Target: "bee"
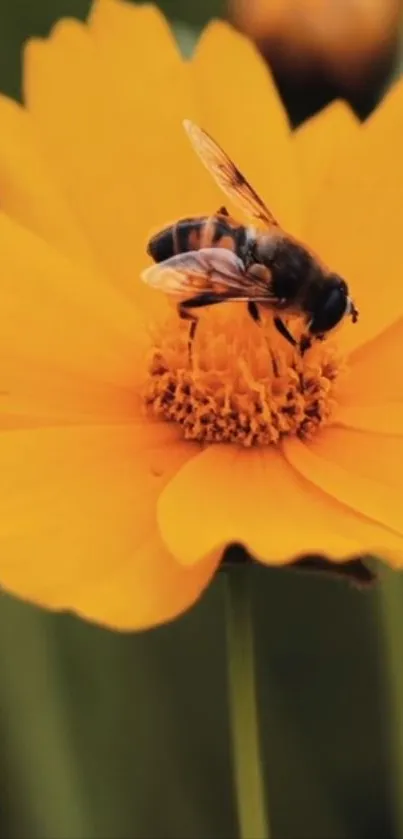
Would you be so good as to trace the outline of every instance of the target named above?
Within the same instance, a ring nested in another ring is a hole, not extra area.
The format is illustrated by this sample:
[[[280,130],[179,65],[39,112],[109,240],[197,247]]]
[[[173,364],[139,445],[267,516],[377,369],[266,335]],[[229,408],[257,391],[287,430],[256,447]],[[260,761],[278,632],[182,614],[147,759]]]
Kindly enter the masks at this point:
[[[251,317],[257,324],[261,324],[261,309],[271,310],[275,327],[289,343],[303,353],[317,340],[321,340],[348,315],[355,324],[359,313],[349,295],[348,286],[343,278],[329,270],[309,248],[284,231],[260,197],[220,146],[200,127],[186,119],[184,125],[194,149],[218,185],[240,210],[265,229],[243,225],[230,216],[224,205],[212,216],[184,218],[156,233],[148,242],[147,252],[156,263],[142,272],[142,279],[151,286],[177,298],[179,317],[190,321],[189,342],[190,352],[198,321],[195,309],[226,302],[244,302]],[[289,330],[283,318],[296,315],[302,317],[305,325],[304,335],[298,341]]]

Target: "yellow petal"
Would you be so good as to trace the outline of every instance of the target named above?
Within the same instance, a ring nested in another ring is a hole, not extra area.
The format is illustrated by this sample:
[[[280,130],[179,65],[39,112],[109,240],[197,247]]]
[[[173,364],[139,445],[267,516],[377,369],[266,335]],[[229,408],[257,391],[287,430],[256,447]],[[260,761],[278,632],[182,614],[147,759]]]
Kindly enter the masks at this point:
[[[185,118],[198,119],[199,113],[188,65],[181,57],[171,28],[157,7],[149,4],[139,6],[118,0],[99,0],[93,7],[89,29],[114,100],[118,105],[118,128],[128,139],[128,152],[127,167],[133,170],[139,221],[146,237],[150,227],[156,227],[186,215],[212,211],[210,204],[214,189],[191,148],[182,124]]]
[[[136,388],[142,374],[142,360],[149,343],[146,324],[139,318],[131,305],[99,276],[61,255],[40,239],[8,218],[0,215],[0,250],[2,259],[0,353],[0,425],[9,424],[9,417],[32,418],[45,421],[126,421],[138,412]]]
[[[128,174],[133,180],[141,216],[148,216],[152,224],[159,224],[193,209],[189,186],[193,180],[203,196],[204,175],[187,139],[181,122],[187,117],[196,118],[197,112],[187,63],[181,57],[171,28],[158,8],[152,5],[136,5],[118,0],[100,0],[93,5],[89,23],[89,29],[103,73],[118,109],[118,136],[123,128],[128,142]],[[204,197],[208,196],[208,189],[204,189]]]
[[[335,159],[347,148],[359,130],[360,123],[346,102],[336,101],[305,122],[295,131],[293,136],[303,199],[304,211],[304,218],[311,215],[311,209],[319,194],[324,180],[328,174]]]
[[[336,417],[336,423],[347,427],[353,429],[364,431],[369,431],[380,434],[403,435],[403,403],[386,402],[383,404],[372,404],[360,406],[354,405],[347,405],[339,408]]]
[[[121,566],[111,568],[110,573],[103,575],[102,579],[94,581],[87,589],[81,589],[74,594],[72,605],[73,610],[87,619],[121,630],[144,629],[166,622],[176,617],[194,604],[210,581],[218,565],[220,556],[213,554],[204,558],[192,568],[187,568],[177,562],[167,550],[158,532],[157,525],[154,520],[151,534],[148,539],[144,539],[133,552],[128,562]]]
[[[45,148],[58,172],[64,191],[102,267],[115,282],[149,307],[160,303],[162,296],[153,294],[138,279],[139,270],[147,263],[146,246],[151,231],[182,216],[210,210],[209,200],[203,201],[203,192],[208,197],[212,189],[200,165],[191,149],[182,126],[183,118],[195,115],[190,88],[189,74],[162,16],[156,9],[103,0],[95,6],[89,27],[70,20],[59,22],[48,41],[33,41],[28,46],[25,62],[25,87],[27,103]]]
[[[403,433],[403,382],[398,361],[403,353],[403,319],[384,331],[375,339],[362,347],[351,355],[347,375],[341,378],[337,396],[338,408],[336,419],[338,423],[354,428],[382,433],[399,434]]]
[[[116,626],[139,628],[163,621],[190,605],[211,576],[217,560],[211,559],[193,575],[180,568],[159,542],[155,524],[155,501],[161,489],[169,478],[191,454],[190,446],[177,441],[175,428],[168,425],[137,425],[128,426],[43,429],[32,431],[17,431],[0,434],[0,502],[2,513],[0,523],[1,585],[9,591],[53,608],[70,608],[101,622]]]
[[[348,360],[348,374],[341,379],[341,386],[339,398],[343,405],[352,404],[361,405],[377,403],[382,404],[387,401],[403,401],[403,379],[400,373],[400,360],[403,354],[403,320],[402,318],[374,339],[353,353]]]
[[[377,335],[403,313],[403,287],[401,281],[403,269],[403,251],[400,246],[401,234],[401,198],[403,191],[403,158],[401,152],[401,140],[403,128],[403,83],[399,82],[353,139],[348,150],[338,156],[322,183],[322,187],[312,208],[311,218],[307,222],[307,240],[333,268],[346,278],[360,313],[359,322],[353,327],[348,323],[340,334],[340,342],[346,351],[356,348]]]
[[[291,232],[297,234],[300,228],[300,209],[294,156],[290,130],[284,109],[270,74],[263,60],[251,42],[224,22],[213,22],[204,30],[191,64],[197,94],[203,119],[202,125],[224,149],[262,197],[279,221]]]
[[[183,466],[163,491],[158,503],[158,521],[161,533],[168,549],[185,565],[191,565],[212,551],[219,551],[232,542],[240,542],[259,560],[269,564],[284,564],[303,554],[317,553],[329,556],[334,560],[341,560],[363,551],[363,547],[387,547],[403,551],[403,539],[370,522],[364,520],[321,492],[310,482],[301,478],[277,450],[243,450],[228,446],[212,446]],[[181,527],[179,523],[179,518],[187,525]]]
[[[376,544],[363,543],[362,550],[377,552],[382,556],[390,550],[399,549],[392,560],[397,564],[403,564],[403,554],[398,545],[403,536],[403,523],[401,507],[403,484],[403,441],[401,437],[386,436],[340,428],[331,428],[321,434],[308,446],[295,438],[284,441],[283,448],[287,460],[308,481],[357,514],[357,521],[360,517],[371,527],[380,524],[384,530],[378,529],[380,536]]]
[[[86,262],[90,262],[90,255],[84,237],[57,184],[56,178],[42,152],[31,120],[28,114],[21,106],[5,97],[0,96],[0,190],[2,211],[45,239],[66,254]]]

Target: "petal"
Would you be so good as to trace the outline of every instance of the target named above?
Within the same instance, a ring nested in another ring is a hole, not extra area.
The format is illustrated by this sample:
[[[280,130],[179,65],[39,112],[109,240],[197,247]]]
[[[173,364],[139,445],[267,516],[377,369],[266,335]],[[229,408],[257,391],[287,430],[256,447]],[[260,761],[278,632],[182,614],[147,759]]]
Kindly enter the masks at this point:
[[[359,406],[353,405],[347,405],[339,408],[337,413],[336,424],[363,431],[369,431],[380,434],[403,435],[403,403],[385,403],[381,404]]]
[[[75,609],[97,621],[127,628],[139,628],[163,621],[190,605],[213,573],[217,559],[208,559],[195,575],[184,573],[158,541],[155,522],[155,504],[157,496],[168,479],[192,453],[192,447],[176,440],[176,429],[168,425],[134,425],[130,426],[43,429],[32,431],[13,431],[0,435],[0,502],[2,514],[0,521],[0,581],[6,590],[49,607]]]
[[[344,101],[335,101],[303,124],[295,131],[293,136],[303,198],[304,210],[304,218],[310,217],[312,206],[318,198],[324,180],[330,171],[333,161],[341,151],[347,148],[359,130],[360,123],[349,106]]]
[[[246,450],[223,446],[212,446],[185,464],[161,493],[158,504],[158,521],[162,537],[168,548],[184,565],[191,565],[211,552],[221,550],[230,543],[239,542],[261,561],[272,564],[284,564],[303,554],[324,554],[335,560],[342,560],[354,554],[362,552],[363,545],[384,545],[384,530],[354,514],[300,477],[276,449]],[[386,532],[386,544],[403,551],[403,539]],[[178,509],[184,526],[178,526]]]
[[[32,121],[27,113],[21,106],[5,97],[0,96],[0,190],[2,211],[45,239],[68,255],[86,262],[90,262],[90,254],[77,222],[57,186],[56,179],[41,151]]]
[[[136,407],[136,389],[144,368],[144,356],[149,343],[147,327],[138,317],[130,304],[99,276],[71,261],[7,217],[0,215],[0,249],[2,261],[2,276],[0,292],[1,327],[0,332],[0,421],[8,425],[11,416],[49,420],[82,421],[85,417],[93,422],[117,419],[124,421],[132,418]]]
[[[222,146],[286,228],[294,233],[298,233],[300,226],[300,211],[294,155],[290,130],[285,111],[266,64],[250,41],[224,22],[213,22],[205,30],[198,44],[191,66],[203,118],[202,125]]]
[[[307,239],[332,268],[345,277],[360,312],[359,323],[353,328],[348,324],[340,334],[340,343],[346,351],[358,347],[378,334],[403,313],[403,287],[401,281],[403,269],[403,251],[400,246],[401,232],[401,199],[403,188],[403,159],[401,153],[401,139],[403,128],[403,83],[399,82],[352,140],[349,149],[340,154],[325,178],[307,223]]]
[[[403,320],[400,320],[376,338],[355,352],[350,356],[347,376],[341,377],[337,396],[338,404],[337,422],[354,428],[382,433],[399,434],[403,433],[403,379],[400,373],[399,361],[403,353]]]
[[[122,630],[145,629],[171,620],[190,608],[200,596],[210,581],[217,568],[221,554],[214,553],[204,558],[192,568],[187,568],[177,562],[167,550],[158,532],[157,524],[154,519],[151,535],[139,544],[132,554],[129,561],[121,566],[111,568],[110,573],[106,574],[86,589],[81,589],[75,594],[72,607],[76,613],[92,621]]]
[[[151,231],[179,218],[211,211],[215,189],[207,177],[192,149],[182,125],[184,118],[199,118],[188,65],[181,57],[171,29],[161,12],[153,5],[138,6],[118,0],[100,0],[94,4],[90,18],[90,31],[104,75],[114,102],[118,105],[116,128],[121,146],[121,136],[128,137],[127,156],[127,168],[131,170],[136,197],[137,219],[140,241],[145,244]],[[133,249],[130,228],[128,234],[129,253]],[[140,252],[141,265],[144,261],[144,247]],[[148,48],[151,41],[154,49]]]
[[[118,109],[116,130],[121,154],[122,136],[127,136],[127,175],[132,178],[139,214],[137,221],[147,234],[150,226],[158,226],[190,213],[209,212],[214,188],[209,182],[190,145],[182,124],[185,118],[199,119],[188,63],[182,59],[170,26],[158,8],[148,4],[139,6],[118,0],[99,0],[94,3],[89,23],[89,29],[108,88]]]
[[[308,446],[295,438],[284,442],[284,452],[288,461],[302,476],[331,497],[348,507],[370,525],[381,525],[384,530],[379,530],[381,536],[375,544],[363,543],[362,550],[376,552],[383,556],[390,550],[399,549],[391,561],[402,565],[403,557],[396,537],[403,538],[403,522],[401,504],[403,484],[403,439],[399,437],[376,435],[343,428],[332,428],[324,432]]]
[[[382,404],[387,401],[403,400],[403,378],[400,373],[400,360],[403,355],[403,319],[400,319],[374,339],[351,354],[348,360],[348,375],[341,378],[341,389],[339,399],[345,404],[366,404],[377,403]]]
[[[198,213],[210,204],[203,201],[203,185],[207,180],[189,145],[181,121],[194,114],[188,73],[164,18],[156,9],[108,0],[103,0],[94,7],[89,27],[68,19],[56,25],[49,40],[31,42],[28,46],[25,63],[25,87],[27,103],[47,153],[55,166],[65,194],[103,268],[115,283],[149,305],[159,305],[163,296],[154,294],[138,281],[139,270],[147,263],[146,244],[152,230],[191,212]]]

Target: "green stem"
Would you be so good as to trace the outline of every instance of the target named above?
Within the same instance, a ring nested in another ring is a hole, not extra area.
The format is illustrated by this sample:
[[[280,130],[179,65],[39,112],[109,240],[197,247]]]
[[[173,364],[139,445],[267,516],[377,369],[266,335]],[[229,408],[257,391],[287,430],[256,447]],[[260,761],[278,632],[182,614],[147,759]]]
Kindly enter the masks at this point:
[[[247,566],[235,566],[227,569],[227,642],[229,673],[229,697],[238,816],[241,839],[269,839],[270,835],[266,806],[259,743],[253,643],[253,633],[250,597],[250,580],[251,568]]]
[[[387,691],[387,729],[389,733],[389,744],[392,767],[391,787],[393,802],[394,831],[397,839],[403,839],[403,581],[400,575],[379,564],[378,571],[380,578],[379,590],[381,618],[383,625],[385,679]]]

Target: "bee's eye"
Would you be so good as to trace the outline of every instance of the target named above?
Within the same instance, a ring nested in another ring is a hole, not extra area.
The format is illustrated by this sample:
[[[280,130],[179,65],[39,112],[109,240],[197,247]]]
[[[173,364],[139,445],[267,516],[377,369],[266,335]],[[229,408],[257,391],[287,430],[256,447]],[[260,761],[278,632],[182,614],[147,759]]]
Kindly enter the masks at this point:
[[[309,327],[309,331],[313,334],[324,333],[334,328],[341,320],[346,313],[348,305],[348,298],[344,284],[329,289],[321,300],[318,306],[314,312],[312,320]]]

